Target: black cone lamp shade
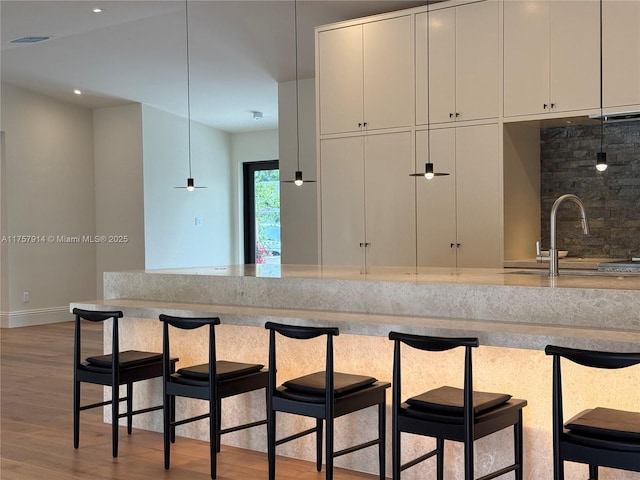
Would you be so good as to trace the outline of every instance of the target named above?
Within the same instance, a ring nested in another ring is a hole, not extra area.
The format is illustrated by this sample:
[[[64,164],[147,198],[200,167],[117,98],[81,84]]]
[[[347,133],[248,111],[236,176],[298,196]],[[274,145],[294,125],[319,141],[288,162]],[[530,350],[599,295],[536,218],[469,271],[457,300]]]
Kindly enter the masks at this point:
[[[450,174],[448,173],[434,172],[434,168],[433,163],[427,162],[425,165],[425,172],[417,173],[410,174],[410,176],[420,177],[424,177],[429,180],[430,180],[436,176],[446,176]]]
[[[317,181],[313,180],[307,180],[303,179],[303,176],[302,171],[298,170],[296,172],[295,170],[295,175],[294,180],[283,180],[282,183],[293,183],[297,186],[301,186],[305,183],[314,183]]]

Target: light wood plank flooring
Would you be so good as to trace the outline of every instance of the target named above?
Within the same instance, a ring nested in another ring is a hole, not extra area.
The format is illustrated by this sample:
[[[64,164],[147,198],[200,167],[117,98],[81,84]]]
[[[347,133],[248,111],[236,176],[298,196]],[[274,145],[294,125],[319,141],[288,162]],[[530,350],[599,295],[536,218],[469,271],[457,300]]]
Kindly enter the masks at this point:
[[[166,472],[163,467],[162,434],[134,429],[132,436],[127,436],[125,428],[121,427],[119,456],[116,460],[111,457],[111,440],[110,425],[103,423],[101,411],[97,409],[83,412],[81,419],[81,441],[79,450],[73,449],[72,388],[72,373],[73,322],[0,330],[0,476],[1,480],[144,479],[183,479],[196,480],[209,478],[208,443],[180,437],[172,449],[172,468]],[[218,460],[218,478],[222,480],[255,480],[267,478],[267,454],[224,446]],[[282,457],[278,457],[277,474],[278,480],[324,480],[324,472],[318,473],[312,463]],[[95,328],[85,338],[83,325],[83,345],[88,353],[101,353],[102,337],[101,327]],[[102,399],[102,387],[83,384],[83,404]],[[378,477],[336,468],[334,480],[374,479]]]

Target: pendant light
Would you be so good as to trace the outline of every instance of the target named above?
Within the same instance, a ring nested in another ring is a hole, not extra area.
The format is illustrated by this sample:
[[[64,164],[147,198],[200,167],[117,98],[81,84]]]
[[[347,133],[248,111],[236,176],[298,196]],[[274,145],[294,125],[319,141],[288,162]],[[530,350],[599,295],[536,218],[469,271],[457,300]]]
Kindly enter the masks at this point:
[[[174,188],[185,188],[189,192],[193,191],[197,188],[207,188],[205,187],[196,186],[192,175],[191,140],[191,120],[190,97],[190,65],[189,42],[189,25],[188,4],[188,0],[185,0],[185,21],[186,43],[186,62],[187,84],[187,109],[188,131],[188,157],[189,175],[186,186],[176,187]]]
[[[603,151],[604,125],[603,102],[603,0],[600,0],[600,150],[596,156],[596,171],[603,172],[607,170],[607,159],[606,152]]]
[[[294,0],[294,20],[295,52],[295,93],[296,115],[296,151],[297,169],[295,172],[294,180],[283,180],[282,183],[293,183],[297,186],[301,186],[305,183],[315,183],[315,180],[304,180],[300,165],[300,144],[299,131],[300,127],[299,123],[299,89],[298,66],[298,29],[297,22],[298,24],[297,9],[297,1]]]
[[[430,130],[430,74],[431,74],[429,62],[430,57],[429,52],[430,38],[429,40],[430,24],[430,11],[429,2],[427,2],[427,10],[426,14],[427,28],[426,32],[427,46],[427,125],[427,140],[428,144],[427,161],[425,164],[425,171],[423,172],[410,174],[410,176],[417,177],[423,177],[430,180],[437,176],[446,176],[450,174],[448,173],[434,172],[434,166],[432,162],[430,153],[431,149]]]

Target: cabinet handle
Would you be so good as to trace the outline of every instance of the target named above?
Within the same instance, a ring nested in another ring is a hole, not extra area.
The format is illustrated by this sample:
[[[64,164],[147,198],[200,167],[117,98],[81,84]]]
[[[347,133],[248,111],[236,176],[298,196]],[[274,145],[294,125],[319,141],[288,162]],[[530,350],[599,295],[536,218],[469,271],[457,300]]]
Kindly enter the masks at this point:
[[[457,249],[458,248],[462,245],[459,243],[450,243],[450,248],[454,248],[454,245]]]
[[[545,102],[543,105],[543,109],[545,109],[546,110],[548,106]]]
[[[362,242],[358,245],[360,245],[360,247],[367,247],[371,246],[371,244],[367,242]]]
[[[358,127],[361,128],[362,128],[362,123],[358,123]]]
[[[551,109],[554,109],[555,107],[555,103],[551,103],[550,106]]]
[[[449,113],[449,117],[451,120],[454,116],[454,114],[453,113]]]
[[[455,116],[457,119],[460,115],[460,113],[456,112],[455,115]]]
[[[366,129],[367,126],[367,122],[364,122],[363,125]]]
[[[455,244],[456,243],[450,243],[450,248],[453,248]]]

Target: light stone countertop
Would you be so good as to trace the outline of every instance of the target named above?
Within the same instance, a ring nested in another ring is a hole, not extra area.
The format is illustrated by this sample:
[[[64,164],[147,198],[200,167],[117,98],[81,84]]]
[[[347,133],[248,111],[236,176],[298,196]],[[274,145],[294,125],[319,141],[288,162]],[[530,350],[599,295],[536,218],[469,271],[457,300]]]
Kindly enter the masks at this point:
[[[488,345],[539,350],[550,343],[574,347],[616,351],[640,350],[640,275],[567,276],[550,279],[547,275],[514,273],[508,269],[445,269],[377,268],[363,275],[358,268],[309,266],[240,265],[232,266],[105,273],[105,299],[71,304],[82,308],[123,310],[128,317],[156,318],[161,313],[190,316],[203,315],[220,316],[224,323],[261,327],[267,320],[338,326],[342,333],[385,337],[391,329],[421,334],[478,336],[482,344]]]

